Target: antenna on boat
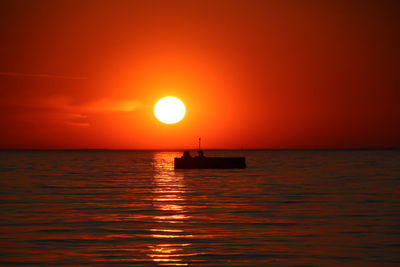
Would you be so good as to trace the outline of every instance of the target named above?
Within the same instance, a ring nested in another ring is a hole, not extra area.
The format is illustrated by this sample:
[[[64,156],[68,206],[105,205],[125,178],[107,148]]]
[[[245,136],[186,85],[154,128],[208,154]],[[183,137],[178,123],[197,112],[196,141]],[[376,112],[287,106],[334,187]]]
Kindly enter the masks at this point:
[[[202,150],[201,149],[201,139],[199,136],[199,140],[197,141],[199,141],[199,145],[198,156],[200,158],[204,158],[204,154]]]
[[[201,151],[201,138],[199,136],[199,151]]]

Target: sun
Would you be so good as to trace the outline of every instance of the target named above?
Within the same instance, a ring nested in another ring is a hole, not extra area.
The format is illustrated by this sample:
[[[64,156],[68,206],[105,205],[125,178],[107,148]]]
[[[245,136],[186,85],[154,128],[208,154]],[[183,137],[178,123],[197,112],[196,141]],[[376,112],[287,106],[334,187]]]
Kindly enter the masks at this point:
[[[154,107],[154,114],[158,120],[166,124],[173,124],[178,122],[182,120],[184,117],[186,113],[186,109],[184,103],[179,99],[175,97],[169,96],[168,97],[160,98],[162,99],[158,100]]]

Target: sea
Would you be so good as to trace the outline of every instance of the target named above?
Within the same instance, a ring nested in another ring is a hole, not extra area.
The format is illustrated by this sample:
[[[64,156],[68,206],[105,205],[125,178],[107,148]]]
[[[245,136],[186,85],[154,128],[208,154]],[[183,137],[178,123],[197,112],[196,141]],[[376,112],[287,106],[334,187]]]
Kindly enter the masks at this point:
[[[245,156],[248,167],[244,169],[216,170],[173,170],[173,158],[181,156],[182,152],[89,150],[85,151],[0,151],[0,266],[298,266],[400,266],[400,150],[253,150],[205,151],[208,156]]]

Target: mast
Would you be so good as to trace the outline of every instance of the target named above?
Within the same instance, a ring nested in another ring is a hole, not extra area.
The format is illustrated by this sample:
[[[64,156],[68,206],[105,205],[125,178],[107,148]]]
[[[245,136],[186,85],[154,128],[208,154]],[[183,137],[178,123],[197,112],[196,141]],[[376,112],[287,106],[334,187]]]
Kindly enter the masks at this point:
[[[198,139],[199,145],[199,151],[201,151],[201,138],[199,136],[199,141]]]

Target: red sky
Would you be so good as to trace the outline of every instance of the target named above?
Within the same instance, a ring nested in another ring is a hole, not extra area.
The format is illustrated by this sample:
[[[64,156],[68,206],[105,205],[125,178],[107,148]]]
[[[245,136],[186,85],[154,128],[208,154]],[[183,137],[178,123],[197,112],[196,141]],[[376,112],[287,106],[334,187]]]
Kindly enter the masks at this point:
[[[0,148],[60,149],[81,148],[140,149],[194,148],[200,135],[206,148],[377,148],[400,147],[399,101],[400,97],[399,7],[395,1],[301,1],[205,1],[13,1],[0,1]],[[174,125],[166,125],[157,121],[153,114],[153,105],[160,97],[172,95],[184,100],[188,113],[183,121]]]

